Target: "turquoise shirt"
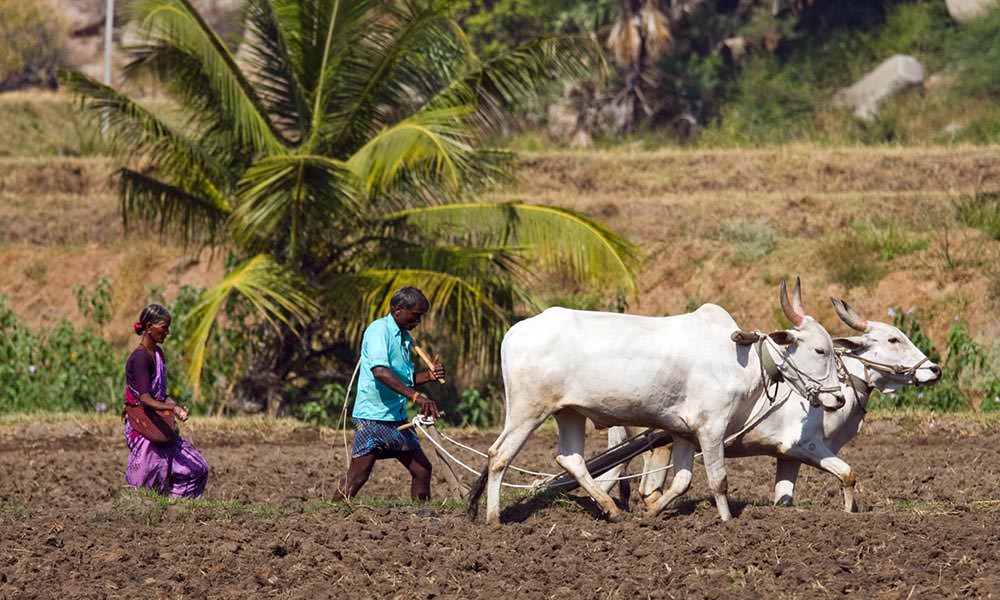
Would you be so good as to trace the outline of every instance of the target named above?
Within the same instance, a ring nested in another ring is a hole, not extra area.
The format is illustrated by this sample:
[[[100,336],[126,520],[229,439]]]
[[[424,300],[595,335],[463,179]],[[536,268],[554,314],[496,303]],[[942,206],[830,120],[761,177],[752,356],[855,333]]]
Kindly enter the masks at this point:
[[[391,314],[374,321],[365,330],[362,342],[357,394],[352,416],[356,418],[386,421],[407,421],[406,397],[393,391],[376,379],[372,373],[372,368],[381,366],[389,368],[406,385],[412,387],[414,370],[411,355],[412,339],[408,332],[401,330]]]

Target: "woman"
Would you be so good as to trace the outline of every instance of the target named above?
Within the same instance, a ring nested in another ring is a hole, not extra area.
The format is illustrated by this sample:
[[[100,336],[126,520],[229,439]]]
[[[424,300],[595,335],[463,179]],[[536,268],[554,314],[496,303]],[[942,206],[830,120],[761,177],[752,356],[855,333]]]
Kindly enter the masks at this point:
[[[208,465],[201,453],[186,440],[178,436],[175,440],[162,444],[155,444],[134,429],[127,416],[123,413],[125,441],[130,451],[125,477],[131,487],[148,488],[173,497],[195,498],[201,496],[207,481]],[[188,410],[166,397],[167,373],[160,345],[168,337],[171,320],[169,312],[162,305],[150,304],[143,309],[134,328],[137,335],[141,336],[141,343],[130,355],[125,366],[126,383],[125,402],[131,406],[145,405],[153,410],[170,410],[177,419],[184,421],[188,419]]]

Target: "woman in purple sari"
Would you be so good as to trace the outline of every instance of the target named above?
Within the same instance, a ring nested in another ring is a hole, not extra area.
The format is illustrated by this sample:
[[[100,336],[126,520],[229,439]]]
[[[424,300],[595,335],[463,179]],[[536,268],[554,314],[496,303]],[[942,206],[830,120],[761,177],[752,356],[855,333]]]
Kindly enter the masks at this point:
[[[130,487],[148,488],[173,497],[197,498],[201,495],[207,482],[208,465],[201,453],[190,443],[179,436],[173,441],[162,444],[152,442],[133,428],[127,416],[123,413],[125,441],[130,451],[125,478]],[[144,308],[134,328],[137,335],[141,336],[140,345],[130,354],[125,367],[126,382],[125,403],[131,406],[143,404],[155,410],[171,410],[174,416],[182,422],[188,419],[188,410],[167,397],[167,372],[160,345],[169,333],[171,316],[165,308],[157,304],[150,304]]]

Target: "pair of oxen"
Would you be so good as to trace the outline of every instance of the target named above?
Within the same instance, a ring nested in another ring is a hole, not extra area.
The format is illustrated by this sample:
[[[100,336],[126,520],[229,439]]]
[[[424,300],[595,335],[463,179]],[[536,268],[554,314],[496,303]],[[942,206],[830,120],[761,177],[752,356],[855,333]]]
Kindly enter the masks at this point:
[[[662,448],[644,454],[644,473],[639,489],[648,515],[655,515],[689,489],[696,450],[700,447],[709,486],[722,520],[730,519],[724,456],[772,455],[778,458],[774,502],[790,505],[800,464],[807,464],[836,475],[843,487],[845,511],[856,510],[853,471],[836,453],[859,432],[872,391],[892,392],[904,386],[936,383],[942,372],[896,326],[863,318],[843,301],[831,299],[840,318],[860,335],[834,339],[803,307],[798,279],[791,300],[783,280],[779,287],[779,301],[793,328],[769,333],[742,332],[727,311],[709,303],[691,313],[666,317],[649,317],[551,308],[510,328],[503,341],[501,353],[506,396],[504,429],[489,450],[488,464],[470,496],[470,512],[474,519],[484,487],[487,495],[487,522],[500,522],[500,487],[506,469],[532,432],[551,415],[558,424],[557,461],[614,521],[622,512],[608,493],[619,468],[597,480],[589,474],[583,454],[587,419],[609,428],[609,446],[647,427],[672,433],[672,449]],[[666,467],[672,458],[674,477],[666,488]]]

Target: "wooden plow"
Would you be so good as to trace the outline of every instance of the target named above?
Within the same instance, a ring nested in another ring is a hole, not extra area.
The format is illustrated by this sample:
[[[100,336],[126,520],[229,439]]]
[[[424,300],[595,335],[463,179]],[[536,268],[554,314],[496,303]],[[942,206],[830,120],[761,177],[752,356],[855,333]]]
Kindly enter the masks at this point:
[[[672,435],[664,431],[649,429],[634,437],[589,459],[586,463],[587,468],[592,477],[596,478],[617,466],[626,463],[639,454],[672,443]],[[565,471],[544,485],[539,489],[557,489],[567,491],[575,489],[579,484],[572,475]]]

